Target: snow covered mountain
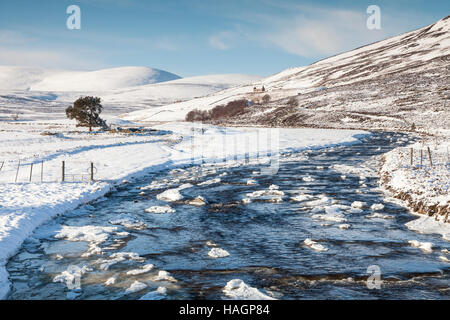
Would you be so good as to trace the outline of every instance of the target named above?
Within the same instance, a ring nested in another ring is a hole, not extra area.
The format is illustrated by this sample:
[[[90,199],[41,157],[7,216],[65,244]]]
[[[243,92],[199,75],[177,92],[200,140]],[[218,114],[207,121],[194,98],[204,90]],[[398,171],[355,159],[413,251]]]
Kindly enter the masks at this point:
[[[41,91],[56,91],[60,92],[75,91],[96,91],[111,90],[123,88],[150,84],[179,79],[181,78],[174,74],[161,70],[144,67],[122,67],[92,71],[73,71],[49,70],[37,68],[0,66],[0,90],[18,90]]]
[[[450,16],[429,26],[341,54],[315,63],[309,66],[290,69],[249,85],[226,90],[198,99],[154,109],[141,111],[126,115],[124,119],[152,121],[183,120],[187,112],[195,109],[208,110],[217,105],[243,98],[254,101],[254,104],[236,118],[225,120],[229,124],[256,124],[270,126],[357,128],[379,128],[394,129],[427,128],[431,124],[441,128],[450,127],[449,103],[450,99]],[[265,94],[270,94],[271,101],[267,103],[260,102]],[[255,85],[258,89],[264,85],[266,92],[254,92]]]

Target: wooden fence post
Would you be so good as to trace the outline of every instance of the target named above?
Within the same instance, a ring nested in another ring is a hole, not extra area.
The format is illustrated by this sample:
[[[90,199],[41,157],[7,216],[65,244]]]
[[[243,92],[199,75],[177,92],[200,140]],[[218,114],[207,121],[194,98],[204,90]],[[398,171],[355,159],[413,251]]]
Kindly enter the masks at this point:
[[[66,181],[65,180],[65,161],[62,161],[62,182]]]
[[[29,181],[31,184],[32,180],[33,167],[33,163],[31,163],[30,170],[30,174]]]
[[[432,159],[431,154],[430,148],[428,147],[427,146],[428,154],[431,168],[432,167],[433,167]]]
[[[93,182],[94,180],[94,165],[92,161],[90,164],[90,181]]]
[[[15,183],[17,183],[18,175],[21,161],[19,160],[17,169],[15,179]]]
[[[413,148],[410,148],[410,164],[412,167],[413,163]]]
[[[447,162],[450,162],[450,156],[449,152],[449,148],[447,145]]]

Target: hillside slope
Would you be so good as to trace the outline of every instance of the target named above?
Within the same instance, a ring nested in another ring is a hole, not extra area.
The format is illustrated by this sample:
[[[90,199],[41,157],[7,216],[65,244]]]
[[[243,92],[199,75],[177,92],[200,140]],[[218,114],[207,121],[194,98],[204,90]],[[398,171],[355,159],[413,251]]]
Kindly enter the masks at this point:
[[[366,128],[393,129],[429,128],[431,123],[436,128],[450,128],[450,115],[448,103],[450,99],[450,16],[430,26],[382,41],[320,61],[309,66],[290,69],[247,86],[243,86],[227,90],[199,99],[167,106],[158,110],[154,109],[126,115],[125,119],[152,121],[183,120],[186,113],[195,108],[208,110],[216,105],[242,98],[254,101],[253,105],[233,119],[222,119],[228,124],[300,127]],[[270,94],[271,102],[262,104],[260,99],[266,94]],[[264,85],[266,92],[253,92],[254,85],[259,88]]]

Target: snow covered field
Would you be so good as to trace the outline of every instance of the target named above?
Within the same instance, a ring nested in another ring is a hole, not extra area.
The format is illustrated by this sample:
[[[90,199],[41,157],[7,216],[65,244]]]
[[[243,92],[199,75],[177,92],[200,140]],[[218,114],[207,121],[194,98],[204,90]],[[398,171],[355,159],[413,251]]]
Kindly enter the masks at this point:
[[[4,162],[0,175],[0,296],[4,297],[8,293],[9,284],[4,266],[10,256],[18,250],[22,242],[36,227],[52,217],[102,196],[113,188],[114,184],[121,183],[152,170],[192,164],[192,160],[219,161],[225,158],[233,160],[235,156],[242,158],[247,153],[252,157],[284,151],[323,147],[337,144],[356,143],[359,137],[369,133],[362,131],[300,129],[253,129],[239,128],[227,129],[209,126],[204,127],[183,123],[171,123],[155,126],[160,132],[156,134],[132,135],[116,133],[89,133],[81,129],[76,130],[72,122],[65,120],[53,121],[13,122],[1,124],[0,139],[0,163]],[[95,183],[67,181],[61,184],[61,161],[66,161],[67,174],[85,174],[91,160],[95,164]],[[44,160],[44,182],[40,182],[40,162]],[[28,183],[31,163],[36,163],[31,183]],[[18,182],[14,183],[19,158],[22,164],[18,177]],[[56,135],[40,135],[45,131],[56,133]]]

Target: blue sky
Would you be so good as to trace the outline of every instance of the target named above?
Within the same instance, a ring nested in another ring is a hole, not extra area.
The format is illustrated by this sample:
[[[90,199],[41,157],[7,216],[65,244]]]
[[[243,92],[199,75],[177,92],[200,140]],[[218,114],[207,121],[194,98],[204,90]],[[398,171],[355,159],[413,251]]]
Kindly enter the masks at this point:
[[[428,25],[450,14],[450,1],[396,0],[321,1],[281,0],[165,0],[85,0],[81,1],[51,0],[23,0],[5,1],[0,2],[0,65],[14,65],[81,70],[91,70],[110,67],[135,65],[159,68],[185,77],[204,74],[237,73],[269,75],[289,68],[308,64],[328,56]],[[81,30],[67,30],[66,25],[66,8],[74,3],[81,8]],[[378,5],[381,9],[381,30],[370,30],[365,26],[368,15],[365,11],[369,5]]]

